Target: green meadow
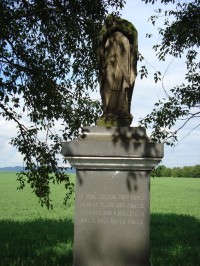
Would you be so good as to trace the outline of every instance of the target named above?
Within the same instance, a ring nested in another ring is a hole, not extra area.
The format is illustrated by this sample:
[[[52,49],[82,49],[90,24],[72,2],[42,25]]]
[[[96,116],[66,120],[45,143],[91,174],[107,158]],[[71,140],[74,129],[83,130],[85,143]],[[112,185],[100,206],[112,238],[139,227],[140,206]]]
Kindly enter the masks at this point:
[[[73,227],[74,199],[70,200],[67,206],[62,204],[64,198],[65,190],[63,185],[58,185],[52,186],[52,197],[54,205],[54,210],[49,210],[40,206],[37,199],[28,186],[22,191],[17,190],[16,173],[5,173],[0,173],[0,265],[2,266],[53,265],[72,266],[73,248]],[[151,178],[151,264],[154,266],[190,266],[200,266],[200,179],[184,178]]]
[[[200,265],[200,189],[200,179],[196,178],[152,178],[151,183],[151,259],[153,266],[195,266]]]
[[[27,184],[24,190],[17,190],[16,173],[0,173],[0,266],[30,266],[35,265],[40,266],[61,265],[72,266],[73,232],[73,224],[74,202],[72,198],[67,206],[63,205],[63,201],[65,193],[65,189],[63,185],[52,185],[52,193],[51,197],[54,205],[54,210],[49,210],[45,207],[41,207],[38,203],[38,200]]]

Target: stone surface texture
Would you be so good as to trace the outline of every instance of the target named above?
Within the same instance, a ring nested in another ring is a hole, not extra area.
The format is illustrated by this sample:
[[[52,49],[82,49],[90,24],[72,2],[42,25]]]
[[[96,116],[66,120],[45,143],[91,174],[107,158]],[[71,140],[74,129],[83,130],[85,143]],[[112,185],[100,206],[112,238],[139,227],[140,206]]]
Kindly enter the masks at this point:
[[[149,175],[151,170],[156,166],[163,156],[163,144],[155,143],[148,138],[144,128],[140,127],[136,128],[126,127],[117,128],[93,127],[86,127],[77,139],[71,142],[62,143],[63,148],[62,153],[68,159],[69,163],[77,169],[76,179],[74,245],[74,266],[137,266],[150,265],[150,249],[149,245],[150,225],[150,184]]]

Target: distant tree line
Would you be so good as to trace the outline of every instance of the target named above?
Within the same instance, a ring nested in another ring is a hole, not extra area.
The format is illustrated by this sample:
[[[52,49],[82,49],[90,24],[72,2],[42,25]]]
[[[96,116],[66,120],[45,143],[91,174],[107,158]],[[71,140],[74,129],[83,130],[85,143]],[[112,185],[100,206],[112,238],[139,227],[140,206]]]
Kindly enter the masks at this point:
[[[177,177],[194,178],[200,178],[200,165],[190,166],[179,167],[169,168],[164,165],[160,165],[153,171],[152,175],[155,177]]]

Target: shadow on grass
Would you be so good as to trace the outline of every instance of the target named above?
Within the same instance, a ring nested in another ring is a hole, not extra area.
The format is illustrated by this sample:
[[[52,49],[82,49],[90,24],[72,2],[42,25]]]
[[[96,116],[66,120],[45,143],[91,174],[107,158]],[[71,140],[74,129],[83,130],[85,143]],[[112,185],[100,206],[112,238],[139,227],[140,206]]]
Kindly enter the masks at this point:
[[[153,266],[187,266],[193,266],[200,265],[200,221],[190,216],[185,215],[167,214],[151,214],[151,261]]]
[[[72,266],[73,228],[73,222],[70,220],[47,220],[39,219],[39,220],[23,222],[7,221],[0,221],[0,265],[3,266],[23,266],[30,266],[34,265],[41,266]],[[199,265],[200,257],[200,221],[191,216],[171,214],[151,214],[151,261],[153,266],[193,266]]]
[[[24,222],[10,221],[0,221],[0,265],[2,266],[7,265],[11,266],[13,265],[17,266],[26,265],[35,265],[39,266],[42,265],[54,266],[58,265],[67,266],[72,266],[72,262],[73,232],[73,222],[70,220],[48,220],[38,219],[40,220],[28,221]]]

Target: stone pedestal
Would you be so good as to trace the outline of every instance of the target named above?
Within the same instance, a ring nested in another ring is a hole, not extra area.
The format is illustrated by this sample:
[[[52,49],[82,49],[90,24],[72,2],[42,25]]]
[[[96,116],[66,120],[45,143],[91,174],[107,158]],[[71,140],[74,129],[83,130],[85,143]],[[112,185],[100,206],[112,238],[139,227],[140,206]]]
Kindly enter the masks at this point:
[[[76,181],[75,208],[74,249],[74,266],[137,266],[150,265],[150,249],[149,245],[150,229],[150,202],[149,198],[150,190],[150,172],[156,166],[163,156],[163,144],[154,143],[146,136],[145,129],[140,127],[136,128],[124,127],[119,128],[91,127],[86,127],[78,138],[71,142],[63,143],[63,148],[62,153],[68,160],[71,165],[77,169]]]

